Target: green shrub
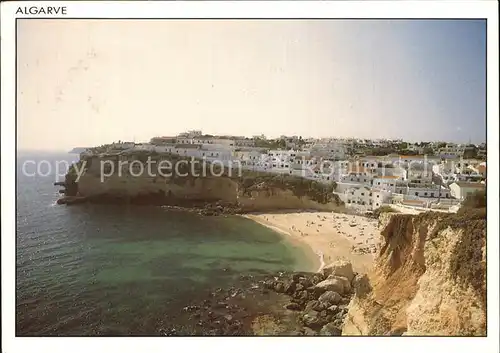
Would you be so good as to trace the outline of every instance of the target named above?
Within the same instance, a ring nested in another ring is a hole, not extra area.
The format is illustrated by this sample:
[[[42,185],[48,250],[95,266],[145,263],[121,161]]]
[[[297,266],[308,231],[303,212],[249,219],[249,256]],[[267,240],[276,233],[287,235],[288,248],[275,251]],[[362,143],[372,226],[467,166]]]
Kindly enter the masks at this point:
[[[397,211],[393,208],[392,207],[387,205],[384,205],[378,208],[373,211],[373,215],[375,218],[379,218],[380,214],[385,213],[397,213]]]

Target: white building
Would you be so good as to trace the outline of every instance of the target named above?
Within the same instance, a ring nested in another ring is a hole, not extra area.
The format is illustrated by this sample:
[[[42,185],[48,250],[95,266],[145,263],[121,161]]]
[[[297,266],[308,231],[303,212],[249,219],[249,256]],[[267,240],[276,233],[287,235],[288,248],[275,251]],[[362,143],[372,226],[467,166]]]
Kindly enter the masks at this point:
[[[339,182],[346,183],[356,183],[371,186],[372,182],[372,175],[364,170],[359,170],[361,171],[347,173],[341,176]]]
[[[426,186],[415,186],[411,183],[407,190],[407,195],[414,196],[420,198],[448,198],[452,197],[450,189],[444,187],[440,187],[436,185]]]
[[[200,158],[201,156],[201,145],[189,144],[177,144],[172,147],[170,153],[173,153],[177,155],[189,157]]]
[[[390,203],[392,198],[392,192],[387,190],[383,190],[375,188],[370,188],[365,186],[358,188],[352,188],[345,191],[343,199],[347,207],[355,208],[367,211],[368,210],[374,210],[380,207],[384,204]]]
[[[228,148],[234,149],[236,145],[236,141],[233,139],[218,138],[214,138],[212,141],[213,144],[216,144],[225,146]]]
[[[110,148],[117,150],[124,150],[132,148],[136,145],[135,144],[134,142],[115,142],[110,145]]]
[[[446,158],[458,158],[463,156],[465,149],[465,145],[456,144],[452,143],[449,143],[444,147],[439,148],[438,153],[441,157]]]
[[[352,188],[345,191],[344,201],[347,207],[352,207],[360,209],[373,209],[373,195],[370,187],[361,187],[359,188]]]
[[[391,191],[392,192],[402,193],[403,192],[398,192],[406,188],[406,183],[402,183],[402,179],[396,176],[380,176],[374,178],[372,183],[373,187],[378,189]]]
[[[485,184],[479,183],[456,182],[450,185],[450,189],[451,195],[452,196],[457,199],[462,201],[463,200],[469,195],[476,193],[474,192],[485,190]]]
[[[248,168],[256,170],[260,170],[263,165],[264,158],[262,153],[258,151],[251,150],[249,151],[238,151],[232,152],[233,160],[241,162],[241,166],[248,169]]]
[[[417,183],[431,183],[433,179],[433,177],[432,166],[422,165],[412,165],[407,171],[407,178],[410,182]]]
[[[235,146],[246,147],[251,147],[255,146],[255,141],[254,139],[246,138],[240,138],[235,140]]]
[[[393,193],[391,191],[378,189],[376,188],[372,188],[372,209],[374,210],[380,207],[384,204],[387,204],[392,202]]]
[[[291,150],[271,150],[267,152],[270,159],[270,163],[272,168],[291,168],[291,166],[295,161],[297,155],[297,151]]]
[[[142,143],[140,144],[136,144],[131,148],[127,150],[142,151],[154,151],[156,146],[149,143]]]

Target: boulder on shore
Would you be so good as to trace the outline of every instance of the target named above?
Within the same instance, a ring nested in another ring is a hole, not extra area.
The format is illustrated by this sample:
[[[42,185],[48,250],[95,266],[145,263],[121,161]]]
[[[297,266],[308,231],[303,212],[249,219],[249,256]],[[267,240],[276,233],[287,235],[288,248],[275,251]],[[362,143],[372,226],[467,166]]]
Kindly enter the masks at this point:
[[[300,311],[302,309],[300,305],[297,303],[292,302],[285,305],[285,307],[286,309],[294,311]]]
[[[337,304],[341,301],[342,297],[341,295],[336,292],[332,291],[328,291],[324,293],[319,297],[318,301],[326,305],[326,307],[329,307],[333,305]]]
[[[322,271],[323,276],[326,278],[331,275],[340,276],[347,278],[350,283],[354,277],[354,273],[353,270],[352,265],[350,262],[343,260],[339,260],[323,268]]]
[[[343,281],[338,279],[338,278],[333,277],[335,278],[328,279],[321,282],[316,285],[315,288],[319,288],[322,289],[320,290],[337,292],[339,294],[344,294],[344,286]]]
[[[319,334],[322,336],[340,336],[342,332],[333,322],[327,324],[322,327]]]
[[[344,289],[344,293],[347,293],[351,291],[351,284],[349,280],[345,277],[341,276],[331,275],[326,278],[328,279],[334,279],[334,278],[341,282],[342,282]]]

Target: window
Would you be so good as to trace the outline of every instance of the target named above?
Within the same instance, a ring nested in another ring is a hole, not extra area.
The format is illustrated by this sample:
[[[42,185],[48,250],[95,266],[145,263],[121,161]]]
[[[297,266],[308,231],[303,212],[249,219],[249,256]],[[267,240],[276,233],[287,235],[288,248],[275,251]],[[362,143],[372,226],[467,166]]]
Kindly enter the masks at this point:
[[[418,196],[418,192],[415,192],[415,196]]]
[[[379,205],[379,203],[376,203],[377,208]]]
[[[429,196],[434,197],[434,193],[430,193],[432,194]]]
[[[351,200],[348,200],[349,205],[351,202]]]
[[[370,191],[369,196],[372,196],[372,193]]]
[[[427,192],[426,193],[425,191],[424,196],[427,196]]]
[[[379,196],[381,195],[377,195],[377,198],[381,197]]]
[[[364,193],[361,193],[361,196],[364,196]]]

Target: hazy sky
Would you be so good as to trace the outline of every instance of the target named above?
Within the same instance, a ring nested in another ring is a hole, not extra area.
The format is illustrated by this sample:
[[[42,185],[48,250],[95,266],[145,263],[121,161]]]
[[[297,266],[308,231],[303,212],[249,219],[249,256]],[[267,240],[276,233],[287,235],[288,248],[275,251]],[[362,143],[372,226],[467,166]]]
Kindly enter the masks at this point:
[[[486,134],[485,79],[486,21],[456,21],[268,20],[113,20],[59,20],[18,20],[18,148],[23,149],[66,149],[78,146],[89,146],[120,140],[144,141],[158,135],[173,135],[189,129],[200,129],[207,133],[251,136],[262,133],[268,136],[291,135],[383,138],[397,137],[409,140],[441,140],[483,142]]]

